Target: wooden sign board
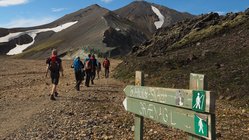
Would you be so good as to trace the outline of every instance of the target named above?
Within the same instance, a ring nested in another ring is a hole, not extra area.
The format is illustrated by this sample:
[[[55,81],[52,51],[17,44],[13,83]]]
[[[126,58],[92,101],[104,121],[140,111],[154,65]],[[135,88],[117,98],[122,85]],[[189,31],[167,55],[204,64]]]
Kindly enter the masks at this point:
[[[205,138],[209,139],[211,134],[211,126],[210,128],[211,122],[211,115],[209,114],[201,114],[191,110],[188,110],[181,108],[167,105],[153,102],[127,97],[126,98],[123,103],[124,104],[127,111],[137,114],[144,117],[149,118],[153,120],[172,127],[177,128],[186,132]]]
[[[200,112],[214,113],[215,109],[216,108],[209,103],[212,103],[214,99],[210,91],[193,90],[179,89],[161,88],[155,87],[135,86],[128,85],[124,90],[125,93],[127,97],[130,97],[149,101],[159,103],[175,106],[188,109],[193,110]]]

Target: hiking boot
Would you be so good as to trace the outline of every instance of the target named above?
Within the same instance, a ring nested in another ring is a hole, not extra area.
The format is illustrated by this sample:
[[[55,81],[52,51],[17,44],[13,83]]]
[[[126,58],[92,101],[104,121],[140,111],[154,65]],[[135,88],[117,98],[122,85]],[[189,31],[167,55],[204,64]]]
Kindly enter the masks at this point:
[[[74,88],[78,91],[80,91],[79,85],[78,87],[77,84]]]
[[[91,81],[91,84],[94,85],[94,83],[95,82]]]
[[[90,87],[88,86],[90,85],[85,83],[85,86],[88,87]]]
[[[53,94],[52,96],[51,94],[50,99],[50,100],[54,100],[55,101],[56,100]]]
[[[58,97],[58,92],[55,92],[55,97]]]

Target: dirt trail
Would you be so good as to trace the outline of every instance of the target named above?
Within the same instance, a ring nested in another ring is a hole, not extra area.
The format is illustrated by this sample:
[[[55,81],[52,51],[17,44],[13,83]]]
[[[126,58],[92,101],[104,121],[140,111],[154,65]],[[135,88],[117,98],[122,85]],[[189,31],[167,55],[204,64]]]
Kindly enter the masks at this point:
[[[73,87],[74,87],[74,77],[73,70],[69,68],[71,62],[67,61],[64,61],[65,72],[65,76],[60,78],[59,91],[60,95],[55,102],[50,101],[48,95],[50,92],[51,86],[49,77],[45,78],[45,72],[44,74],[45,66],[44,61],[28,60],[13,60],[5,59],[7,60],[2,60],[2,64],[0,76],[1,81],[0,86],[0,112],[1,110],[0,119],[0,139],[5,137],[19,129],[24,127],[28,125],[32,122],[32,117],[40,113],[46,109],[59,105],[70,103],[74,97],[86,92],[117,92],[121,91],[114,88],[116,87],[123,87],[122,83],[118,82],[111,78],[107,79],[103,79],[103,73],[100,74],[100,80],[95,80],[95,84],[88,88],[83,86],[82,84],[80,92],[76,92]],[[114,60],[112,62],[111,73],[112,75],[113,70],[121,61]]]
[[[122,102],[125,99],[123,91],[125,84],[112,78],[106,79],[103,78],[103,73],[101,73],[101,78],[88,88],[82,85],[79,93],[73,88],[75,84],[73,71],[70,67],[71,61],[63,61],[65,72],[65,76],[60,78],[59,89],[59,96],[56,101],[51,101],[48,95],[51,89],[50,78],[45,78],[45,62],[37,60],[16,60],[1,58],[0,77],[0,139],[81,139],[85,140],[100,139],[107,139],[122,140],[133,139],[133,127],[134,123],[133,114],[126,112],[123,107]],[[222,100],[218,100],[216,113],[217,119],[217,129],[218,139],[248,139],[249,135],[249,117],[245,110],[234,108],[226,101]],[[145,133],[144,140],[185,139],[187,135],[178,130],[169,128],[165,126],[146,119],[145,122]],[[111,60],[111,76],[113,73],[113,69],[121,62],[117,60]]]

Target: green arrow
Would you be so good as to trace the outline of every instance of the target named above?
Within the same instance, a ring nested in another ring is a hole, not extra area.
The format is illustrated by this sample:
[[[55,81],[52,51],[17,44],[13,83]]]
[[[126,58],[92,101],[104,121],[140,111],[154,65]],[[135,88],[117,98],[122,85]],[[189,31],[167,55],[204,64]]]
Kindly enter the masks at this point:
[[[172,127],[177,128],[186,132],[200,136],[206,138],[210,139],[210,132],[211,132],[210,128],[211,123],[210,119],[211,115],[209,114],[200,114],[195,112],[191,110],[187,110],[182,108],[175,107],[162,104],[143,100],[128,97],[125,99],[126,105],[127,112],[128,111],[144,117],[149,118],[153,120]],[[195,115],[202,116],[201,118],[207,118],[206,119],[204,123],[204,119],[202,119],[202,127],[198,121],[200,117],[196,118],[195,119]]]
[[[179,89],[163,88],[156,87],[136,86],[129,85],[125,87],[124,91],[126,95],[126,96],[134,98],[141,99],[158,103],[160,103],[168,105],[175,106],[192,110],[193,109],[194,109],[192,104],[196,102],[193,102],[193,98],[195,100],[193,97],[194,90]],[[204,107],[200,110],[197,111],[204,112],[209,112],[213,113],[215,111],[214,102],[213,103],[214,99],[215,101],[214,94],[210,94],[210,91],[202,91],[205,92],[205,102],[202,102]]]

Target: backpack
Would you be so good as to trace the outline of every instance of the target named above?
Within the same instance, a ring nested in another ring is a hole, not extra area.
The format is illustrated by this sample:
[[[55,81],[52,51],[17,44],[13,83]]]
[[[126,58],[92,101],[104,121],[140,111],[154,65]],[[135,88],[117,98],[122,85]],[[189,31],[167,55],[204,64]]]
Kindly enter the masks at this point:
[[[108,60],[104,60],[103,65],[103,67],[108,68],[109,68],[110,65],[110,61]]]
[[[98,65],[97,64],[97,60],[95,59],[91,59],[92,65],[91,69],[92,68],[94,70],[96,70],[96,68]]]
[[[80,71],[82,67],[82,65],[79,59],[75,59],[73,65],[75,71]]]
[[[57,56],[52,56],[50,57],[49,70],[52,72],[59,72],[60,68],[60,65],[57,59],[58,59]]]
[[[92,61],[90,59],[86,61],[85,64],[85,70],[90,70],[92,67]]]

